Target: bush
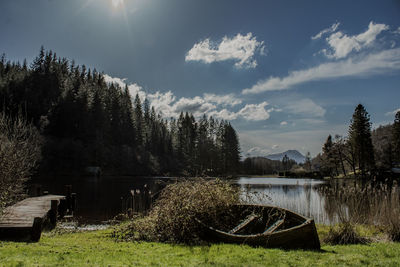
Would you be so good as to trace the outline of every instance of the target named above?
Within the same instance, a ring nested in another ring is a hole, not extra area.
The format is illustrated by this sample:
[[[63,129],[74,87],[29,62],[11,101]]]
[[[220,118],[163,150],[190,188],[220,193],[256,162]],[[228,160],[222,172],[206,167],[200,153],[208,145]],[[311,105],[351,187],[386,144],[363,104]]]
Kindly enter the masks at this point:
[[[239,203],[239,191],[228,182],[219,180],[206,180],[198,178],[183,181],[168,185],[162,192],[154,207],[150,212],[148,216],[134,219],[131,223],[123,226],[114,232],[114,236],[119,240],[139,240],[194,244],[200,242],[201,228],[197,221],[198,218],[204,222],[213,221],[214,224],[223,224],[230,220],[229,215],[229,210],[232,205]],[[225,216],[220,215],[222,210]]]
[[[0,213],[4,207],[18,200],[23,196],[24,188],[24,183],[29,178],[36,166],[40,158],[41,137],[37,129],[31,124],[26,123],[21,117],[11,118],[0,112]]]
[[[333,245],[359,244],[365,244],[369,242],[367,238],[360,236],[355,227],[352,223],[347,222],[345,223],[339,224],[335,226],[331,227],[326,238],[325,237],[324,242]]]

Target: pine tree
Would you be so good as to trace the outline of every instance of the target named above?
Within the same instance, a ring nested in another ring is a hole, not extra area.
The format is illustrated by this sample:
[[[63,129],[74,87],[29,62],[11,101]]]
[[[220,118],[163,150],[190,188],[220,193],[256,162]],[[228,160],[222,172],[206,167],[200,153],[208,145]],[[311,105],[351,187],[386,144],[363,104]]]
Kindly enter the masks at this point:
[[[134,117],[136,136],[136,143],[138,146],[142,146],[143,144],[143,133],[144,135],[143,128],[143,117],[142,106],[140,98],[138,94],[136,94],[134,102]]]
[[[328,175],[332,177],[333,175],[333,160],[332,162],[333,156],[333,146],[332,137],[333,136],[329,135],[322,149],[323,153],[322,158],[323,169]]]
[[[356,108],[353,115],[349,129],[349,143],[353,148],[356,162],[361,172],[362,177],[365,177],[367,171],[371,171],[375,166],[374,159],[374,154],[372,142],[371,137],[371,128],[370,117],[363,105],[359,104]]]
[[[311,170],[311,156],[310,152],[307,152],[306,155],[306,157],[304,165],[305,170],[310,172]]]

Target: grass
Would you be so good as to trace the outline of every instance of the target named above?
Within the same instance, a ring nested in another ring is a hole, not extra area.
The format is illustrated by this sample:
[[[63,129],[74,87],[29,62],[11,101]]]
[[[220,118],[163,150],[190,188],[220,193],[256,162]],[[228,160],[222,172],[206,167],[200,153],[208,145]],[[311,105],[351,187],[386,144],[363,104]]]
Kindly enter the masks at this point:
[[[101,230],[97,231],[72,233],[58,233],[54,231],[44,234],[38,243],[0,242],[0,266],[300,266],[358,266],[362,265],[381,266],[400,266],[400,243],[388,242],[372,243],[368,245],[339,245],[335,246],[323,245],[321,252],[296,250],[290,251],[275,249],[255,248],[243,245],[215,244],[208,246],[196,246],[178,245],[150,242],[116,242],[110,236],[112,230]],[[330,229],[325,226],[318,226],[321,240]],[[366,228],[365,233],[373,235],[374,230]]]

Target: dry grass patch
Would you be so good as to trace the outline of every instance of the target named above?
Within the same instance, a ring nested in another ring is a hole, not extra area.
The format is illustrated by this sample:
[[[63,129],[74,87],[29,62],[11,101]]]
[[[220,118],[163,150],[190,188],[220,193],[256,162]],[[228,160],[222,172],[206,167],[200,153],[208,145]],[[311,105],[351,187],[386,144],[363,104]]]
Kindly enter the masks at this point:
[[[118,240],[142,240],[193,244],[202,242],[200,239],[202,228],[195,219],[199,219],[203,222],[213,222],[213,225],[223,225],[231,220],[230,206],[239,203],[239,189],[233,186],[228,182],[217,179],[215,180],[207,180],[198,178],[181,181],[167,186],[162,192],[159,198],[152,209],[147,216],[134,218],[129,224],[125,225],[114,231],[113,236]]]

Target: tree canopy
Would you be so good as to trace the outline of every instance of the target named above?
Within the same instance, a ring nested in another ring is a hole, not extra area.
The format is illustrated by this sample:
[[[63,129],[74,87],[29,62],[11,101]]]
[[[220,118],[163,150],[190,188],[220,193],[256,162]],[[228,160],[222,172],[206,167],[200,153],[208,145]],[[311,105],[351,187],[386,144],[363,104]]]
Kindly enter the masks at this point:
[[[59,57],[53,51],[45,51],[43,47],[30,66],[6,60],[4,54],[0,60],[0,109],[11,116],[22,114],[38,128],[44,136],[43,159],[40,170],[44,173],[55,172],[79,172],[87,166],[99,166],[106,172],[113,174],[146,175],[210,175],[233,174],[237,171],[240,156],[239,143],[236,132],[230,123],[205,116],[197,121],[192,114],[182,112],[179,117],[166,120],[152,108],[147,100],[141,99],[139,95],[131,96],[127,87],[123,88],[114,83],[106,83],[103,74],[94,69],[89,69],[84,66],[76,66],[75,62]]]

